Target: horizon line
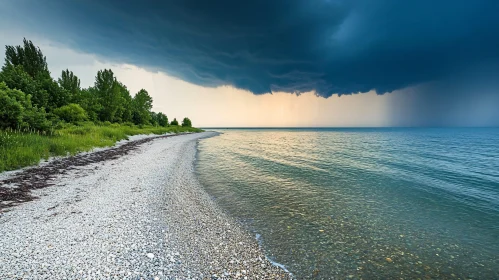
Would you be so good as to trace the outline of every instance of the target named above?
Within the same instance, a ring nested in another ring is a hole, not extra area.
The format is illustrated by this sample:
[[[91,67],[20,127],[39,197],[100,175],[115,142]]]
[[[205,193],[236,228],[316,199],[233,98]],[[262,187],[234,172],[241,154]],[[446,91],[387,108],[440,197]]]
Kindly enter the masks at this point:
[[[381,128],[499,128],[499,126],[302,126],[284,126],[280,127],[280,126],[273,127],[245,126],[209,126],[205,127],[198,127],[201,129],[313,129],[349,129],[354,128],[358,129]]]

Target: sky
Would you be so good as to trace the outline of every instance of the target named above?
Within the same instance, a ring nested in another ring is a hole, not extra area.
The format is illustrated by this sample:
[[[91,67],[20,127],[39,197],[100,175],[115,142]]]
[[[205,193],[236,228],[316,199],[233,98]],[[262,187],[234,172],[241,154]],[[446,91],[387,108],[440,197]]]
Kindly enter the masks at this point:
[[[499,126],[499,31],[499,1],[353,0],[251,0],[231,1],[225,0],[143,1],[81,0],[65,1],[5,0],[0,3],[0,45],[19,45],[25,36],[39,46],[47,57],[49,69],[55,78],[67,67],[79,76],[84,87],[91,86],[98,69],[111,68],[119,79],[134,93],[144,87],[154,98],[153,109],[177,118],[190,117],[195,125],[203,127],[284,126]]]

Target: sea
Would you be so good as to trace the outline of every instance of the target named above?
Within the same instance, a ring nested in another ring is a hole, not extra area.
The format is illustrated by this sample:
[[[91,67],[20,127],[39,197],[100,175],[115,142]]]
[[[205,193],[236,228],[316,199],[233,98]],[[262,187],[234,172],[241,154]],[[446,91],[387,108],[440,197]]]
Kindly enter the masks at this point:
[[[199,141],[196,168],[198,178],[212,199],[253,234],[260,244],[269,260],[284,267],[298,279],[499,279],[499,128],[285,128],[263,129],[213,129],[221,135]]]

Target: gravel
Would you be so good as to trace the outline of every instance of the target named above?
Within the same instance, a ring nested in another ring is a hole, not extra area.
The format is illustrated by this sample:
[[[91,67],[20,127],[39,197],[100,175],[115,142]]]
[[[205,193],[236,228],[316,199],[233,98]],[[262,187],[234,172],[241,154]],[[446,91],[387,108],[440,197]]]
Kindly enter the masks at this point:
[[[52,179],[52,186],[31,191],[38,199],[5,209],[0,215],[0,279],[210,279],[286,279],[291,277],[284,270],[271,264],[265,257],[254,238],[213,202],[197,180],[193,169],[198,139],[215,135],[216,133],[207,132],[164,138],[158,138],[142,144],[135,150],[118,158],[74,167]]]

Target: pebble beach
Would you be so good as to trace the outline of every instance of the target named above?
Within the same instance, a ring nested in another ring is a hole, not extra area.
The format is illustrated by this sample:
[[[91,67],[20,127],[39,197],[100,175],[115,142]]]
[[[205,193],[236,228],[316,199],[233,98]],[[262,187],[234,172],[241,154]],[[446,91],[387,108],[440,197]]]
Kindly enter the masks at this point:
[[[0,208],[0,279],[287,279],[291,277],[287,272],[268,261],[254,236],[248,232],[234,219],[223,211],[203,189],[196,177],[193,165],[196,155],[197,141],[205,137],[216,136],[211,131],[170,137],[155,137],[149,141],[140,140],[133,149],[101,160],[85,160],[92,157],[92,153],[80,155],[80,164],[64,163],[65,171],[45,178],[46,186],[28,191],[31,199],[15,204],[3,203],[9,207]],[[4,184],[6,178],[16,176],[15,172],[2,177]],[[9,188],[16,188],[16,184],[9,183]]]

